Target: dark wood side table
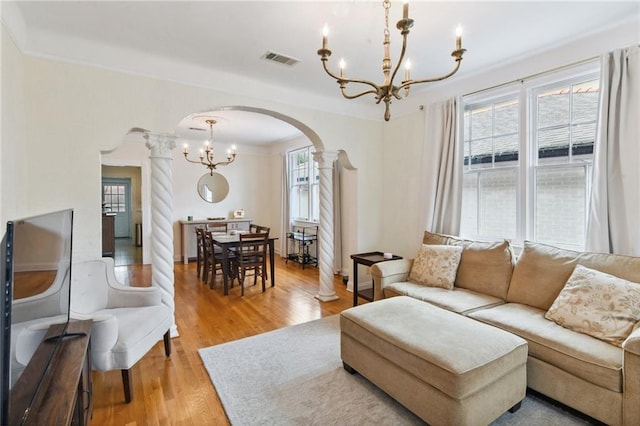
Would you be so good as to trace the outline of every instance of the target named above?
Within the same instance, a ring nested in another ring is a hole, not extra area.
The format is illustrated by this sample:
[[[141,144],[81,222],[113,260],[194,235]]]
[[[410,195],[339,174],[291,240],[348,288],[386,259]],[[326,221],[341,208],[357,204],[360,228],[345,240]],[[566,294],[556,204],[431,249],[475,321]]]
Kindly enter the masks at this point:
[[[45,340],[40,344],[10,393],[10,400],[9,424],[34,425],[73,425],[86,426],[91,420],[93,405],[90,344],[92,320],[71,320],[65,332],[77,335],[72,337],[65,337],[57,346]],[[57,336],[65,330],[65,324],[57,324],[49,327],[45,338]],[[44,365],[49,365],[43,374]],[[33,394],[34,400],[30,401]]]
[[[353,261],[353,306],[357,306],[359,296],[369,301],[373,301],[374,291],[373,285],[370,290],[366,289],[359,292],[358,289],[358,265],[360,264],[369,267],[376,263],[385,261],[402,259],[401,256],[394,255],[390,258],[384,258],[383,252],[376,251],[357,254],[353,254],[350,256]]]

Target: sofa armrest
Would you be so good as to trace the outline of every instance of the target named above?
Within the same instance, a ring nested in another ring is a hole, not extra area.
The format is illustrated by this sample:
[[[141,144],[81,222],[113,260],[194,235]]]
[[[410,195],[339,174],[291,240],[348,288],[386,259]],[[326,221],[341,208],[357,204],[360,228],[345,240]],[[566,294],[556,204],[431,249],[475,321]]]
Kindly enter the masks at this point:
[[[370,272],[372,276],[374,285],[374,300],[378,300],[384,298],[383,291],[384,287],[392,283],[406,281],[413,263],[413,259],[399,259],[382,262],[379,262],[373,265]]]
[[[640,377],[640,327],[636,327],[629,337],[624,341],[622,346],[623,350],[623,422],[624,425],[640,424],[640,380],[637,379]]]
[[[634,354],[640,357],[640,327],[636,327],[634,331],[630,334],[624,342],[622,346],[625,352],[629,352]]]

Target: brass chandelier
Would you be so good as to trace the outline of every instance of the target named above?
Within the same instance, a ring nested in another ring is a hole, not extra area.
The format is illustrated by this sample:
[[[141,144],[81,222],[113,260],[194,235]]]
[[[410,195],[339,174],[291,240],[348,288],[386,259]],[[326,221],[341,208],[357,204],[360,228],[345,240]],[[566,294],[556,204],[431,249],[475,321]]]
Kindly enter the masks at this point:
[[[210,171],[210,175],[213,175],[213,170],[220,166],[225,166],[232,163],[236,157],[236,150],[234,145],[227,151],[227,161],[214,162],[215,159],[213,149],[213,125],[217,123],[217,121],[213,119],[208,119],[204,121],[210,126],[210,139],[206,141],[204,149],[201,149],[199,155],[199,160],[191,160],[187,157],[189,153],[187,144],[184,145],[183,152],[185,158],[188,162],[205,165]]]
[[[336,80],[340,86],[342,94],[346,99],[354,99],[369,94],[375,94],[376,104],[385,101],[385,110],[384,119],[389,122],[390,117],[390,106],[392,98],[401,99],[409,94],[410,85],[438,81],[451,77],[458,71],[465,51],[462,46],[461,30],[459,26],[456,31],[456,47],[451,54],[455,59],[455,66],[452,71],[444,75],[436,77],[416,80],[410,79],[410,65],[408,60],[405,66],[404,80],[397,87],[393,82],[404,59],[407,43],[407,38],[414,21],[408,17],[408,2],[403,3],[403,18],[398,21],[396,25],[402,36],[402,47],[399,59],[393,68],[389,52],[390,41],[389,18],[390,0],[384,0],[383,4],[385,16],[385,24],[383,45],[384,49],[384,56],[382,64],[384,79],[383,83],[379,85],[373,82],[362,79],[348,78],[344,76],[344,61],[340,60],[340,72],[339,76],[330,71],[327,63],[332,51],[327,47],[328,37],[328,28],[326,24],[323,30],[322,48],[316,52],[321,58],[323,67],[327,74]],[[346,87],[348,83],[358,83],[368,85],[372,88],[359,93],[350,95],[346,93]],[[404,88],[404,96],[400,93]]]

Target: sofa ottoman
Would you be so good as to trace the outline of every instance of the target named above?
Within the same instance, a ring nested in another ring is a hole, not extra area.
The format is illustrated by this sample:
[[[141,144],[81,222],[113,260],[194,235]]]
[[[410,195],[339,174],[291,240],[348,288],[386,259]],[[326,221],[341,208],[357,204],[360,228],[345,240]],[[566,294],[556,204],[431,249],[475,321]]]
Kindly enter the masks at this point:
[[[515,411],[525,396],[526,380],[527,341],[510,333],[406,296],[399,296],[351,308],[342,312],[340,317],[341,337],[341,355],[345,369],[351,373],[358,372],[429,424],[434,425],[487,425],[508,410]]]

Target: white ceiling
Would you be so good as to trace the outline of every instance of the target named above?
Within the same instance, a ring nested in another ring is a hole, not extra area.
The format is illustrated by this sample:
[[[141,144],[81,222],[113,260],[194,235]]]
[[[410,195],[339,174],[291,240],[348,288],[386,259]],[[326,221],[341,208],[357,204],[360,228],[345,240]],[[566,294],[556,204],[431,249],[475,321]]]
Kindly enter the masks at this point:
[[[354,108],[372,108],[372,98],[356,101],[343,100],[335,81],[325,74],[316,52],[321,46],[321,29],[326,22],[330,26],[329,46],[334,52],[329,64],[335,71],[340,57],[347,61],[346,76],[381,81],[383,10],[381,1],[156,1],[92,1],[16,1],[24,30],[23,48],[27,53],[105,67],[135,73],[168,78],[234,92],[252,94],[259,81],[261,89],[270,87],[276,101],[291,96],[306,99],[307,103],[345,113]],[[553,47],[640,15],[640,2],[589,1],[549,2],[502,1],[494,2],[410,1],[410,16],[415,22],[409,37],[407,55],[412,61],[412,78],[425,78],[447,72],[455,64],[449,54],[454,49],[455,28],[459,23],[464,28],[463,45],[468,51],[457,76],[461,77]],[[400,41],[395,25],[402,12],[401,1],[392,1],[390,22],[392,50],[392,58],[396,59]],[[252,139],[251,143],[267,143],[291,137],[295,131],[288,123],[280,132],[273,128]],[[268,50],[299,59],[299,63],[291,67],[261,60]],[[381,118],[384,107],[376,105],[376,119]],[[245,112],[242,120],[248,120],[256,114]],[[177,131],[190,127],[184,120]],[[249,128],[268,125],[263,122]],[[227,117],[227,121],[244,122]]]
[[[301,134],[298,129],[285,122],[267,115],[253,112],[234,109],[219,110],[194,113],[186,117],[178,124],[175,133],[182,140],[196,140],[201,141],[209,138],[210,133],[209,126],[205,121],[213,118],[216,122],[213,126],[213,141],[225,144],[238,144],[259,145],[282,142],[293,138]]]

